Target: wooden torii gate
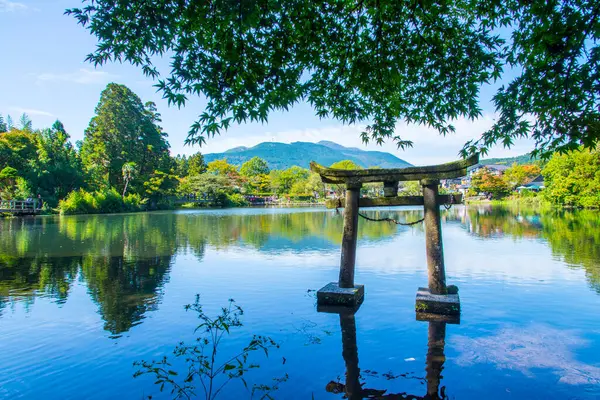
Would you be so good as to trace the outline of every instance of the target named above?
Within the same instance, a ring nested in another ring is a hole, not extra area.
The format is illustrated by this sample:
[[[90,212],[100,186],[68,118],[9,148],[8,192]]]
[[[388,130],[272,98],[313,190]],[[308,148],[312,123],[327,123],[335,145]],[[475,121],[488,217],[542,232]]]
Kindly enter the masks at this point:
[[[443,314],[457,314],[461,311],[457,290],[449,291],[446,284],[440,213],[440,206],[444,204],[456,204],[462,201],[462,195],[439,196],[439,179],[448,179],[461,177],[467,175],[467,168],[478,163],[478,155],[467,159],[439,165],[393,169],[342,170],[324,167],[314,162],[310,164],[311,170],[319,174],[324,183],[345,185],[346,191],[345,200],[341,199],[328,203],[328,207],[345,207],[339,280],[328,284],[317,292],[318,303],[322,305],[357,305],[364,299],[364,285],[355,285],[354,281],[359,207],[394,206],[423,205],[426,240],[426,249],[428,269],[428,288],[419,288],[417,293],[416,310],[420,312]],[[419,181],[422,186],[423,196],[397,196],[399,181]],[[382,182],[384,186],[384,198],[360,198],[360,189],[364,183]]]

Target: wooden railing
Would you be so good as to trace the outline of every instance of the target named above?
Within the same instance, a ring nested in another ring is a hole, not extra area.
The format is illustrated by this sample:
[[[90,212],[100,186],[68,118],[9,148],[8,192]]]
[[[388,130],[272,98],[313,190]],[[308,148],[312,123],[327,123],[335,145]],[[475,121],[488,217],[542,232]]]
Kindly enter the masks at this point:
[[[29,200],[31,201],[23,200],[4,200],[0,199],[0,212],[5,212],[19,214],[34,214],[40,211],[39,203],[37,199]]]

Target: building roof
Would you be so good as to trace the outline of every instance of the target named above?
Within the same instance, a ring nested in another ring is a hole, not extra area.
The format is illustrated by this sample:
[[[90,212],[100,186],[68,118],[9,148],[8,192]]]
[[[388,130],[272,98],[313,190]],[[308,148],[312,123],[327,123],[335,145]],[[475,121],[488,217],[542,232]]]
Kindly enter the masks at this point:
[[[537,176],[532,180],[527,184],[539,183],[544,184],[544,179],[542,175],[541,174]]]
[[[482,168],[486,168],[490,170],[493,170],[503,172],[509,168],[511,167],[506,165],[500,164],[492,164],[488,165],[482,164],[477,164],[467,168],[469,172],[471,171],[478,170]]]
[[[510,168],[509,166],[500,164],[494,164],[492,165],[484,165],[484,167],[489,169],[498,171],[503,172]]]

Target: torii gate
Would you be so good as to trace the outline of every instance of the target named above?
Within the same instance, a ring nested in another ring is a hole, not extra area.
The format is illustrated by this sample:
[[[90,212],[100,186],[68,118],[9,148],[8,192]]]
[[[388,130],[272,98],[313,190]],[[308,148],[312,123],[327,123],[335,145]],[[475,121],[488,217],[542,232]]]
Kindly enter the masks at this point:
[[[451,288],[450,293],[446,284],[440,213],[440,206],[444,204],[456,204],[462,201],[462,195],[439,196],[439,180],[466,176],[468,167],[477,164],[479,160],[477,155],[467,159],[439,165],[393,169],[344,170],[323,167],[313,161],[310,165],[311,170],[319,174],[324,183],[337,184],[344,184],[346,189],[345,199],[327,203],[328,208],[345,207],[341,254],[339,281],[330,283],[317,292],[318,305],[354,305],[361,303],[364,297],[364,285],[355,285],[354,280],[359,207],[423,205],[426,240],[426,249],[428,269],[428,288],[419,288],[416,300],[416,311],[421,312],[444,314],[460,314],[460,302],[456,287]],[[421,181],[423,196],[397,196],[398,181]],[[384,198],[360,198],[360,190],[363,183],[384,182]]]

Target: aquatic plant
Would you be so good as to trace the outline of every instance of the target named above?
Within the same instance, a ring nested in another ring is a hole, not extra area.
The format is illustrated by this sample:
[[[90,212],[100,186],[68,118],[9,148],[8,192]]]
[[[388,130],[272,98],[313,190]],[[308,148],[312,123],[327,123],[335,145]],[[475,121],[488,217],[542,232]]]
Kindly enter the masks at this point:
[[[198,397],[198,383],[207,400],[215,399],[229,382],[238,379],[249,389],[244,375],[252,369],[260,368],[258,364],[248,362],[250,355],[257,351],[262,350],[267,358],[270,349],[280,347],[271,337],[254,334],[248,345],[232,356],[218,359],[219,346],[224,338],[229,335],[232,328],[242,327],[242,323],[240,318],[243,314],[242,308],[234,303],[234,299],[229,299],[228,306],[221,309],[221,313],[215,317],[208,316],[200,303],[200,296],[196,295],[195,303],[185,306],[186,311],[192,311],[196,313],[200,322],[193,332],[203,332],[192,345],[180,342],[173,351],[174,359],[184,359],[186,365],[185,372],[181,374],[173,369],[174,362],[164,355],[160,360],[144,361],[135,361],[133,365],[140,368],[134,373],[134,377],[148,374],[155,377],[155,384],[160,386],[160,391],[169,390],[174,399],[190,399]],[[280,384],[288,379],[287,374],[282,377],[273,379],[272,385],[255,384],[249,392],[251,398],[257,396],[261,399],[272,399],[270,393],[278,389]]]

